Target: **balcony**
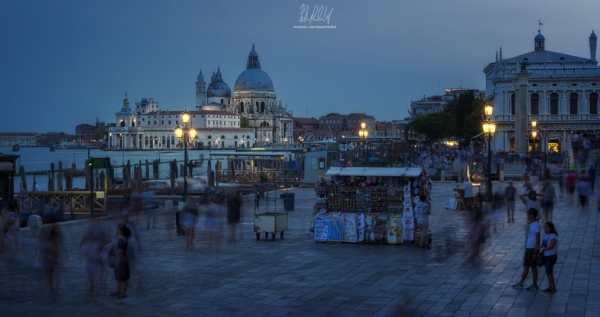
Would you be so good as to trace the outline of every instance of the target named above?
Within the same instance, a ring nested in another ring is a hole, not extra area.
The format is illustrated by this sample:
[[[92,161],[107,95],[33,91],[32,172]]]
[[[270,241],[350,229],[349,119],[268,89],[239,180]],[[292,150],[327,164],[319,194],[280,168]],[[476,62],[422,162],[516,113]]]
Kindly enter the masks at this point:
[[[563,114],[553,115],[543,114],[541,115],[528,115],[528,121],[536,120],[540,122],[551,122],[574,121],[596,121],[600,120],[600,115],[596,114]],[[514,122],[514,115],[497,115],[492,118],[497,122]]]

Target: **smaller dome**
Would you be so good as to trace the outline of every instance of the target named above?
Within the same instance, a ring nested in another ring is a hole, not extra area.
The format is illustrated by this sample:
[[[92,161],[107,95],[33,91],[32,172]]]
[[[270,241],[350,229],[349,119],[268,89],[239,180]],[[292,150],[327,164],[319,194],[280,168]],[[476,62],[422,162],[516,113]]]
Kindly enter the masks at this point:
[[[545,38],[540,32],[537,36],[536,34],[535,40],[545,40]]]
[[[210,84],[207,89],[207,98],[215,97],[224,98],[231,98],[231,90],[230,88],[225,82],[221,81],[215,81]]]
[[[200,70],[199,75],[198,73],[197,79],[200,79],[198,80],[202,79],[203,81],[204,77],[202,73],[202,70]]]

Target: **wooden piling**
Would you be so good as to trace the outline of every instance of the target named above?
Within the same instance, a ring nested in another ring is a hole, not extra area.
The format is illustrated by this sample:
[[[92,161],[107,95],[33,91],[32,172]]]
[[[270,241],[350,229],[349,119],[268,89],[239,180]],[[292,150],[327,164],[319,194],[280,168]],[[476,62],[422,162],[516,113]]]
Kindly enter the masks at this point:
[[[64,173],[63,169],[62,162],[59,162],[58,165],[57,183],[57,191],[63,191],[63,173]]]

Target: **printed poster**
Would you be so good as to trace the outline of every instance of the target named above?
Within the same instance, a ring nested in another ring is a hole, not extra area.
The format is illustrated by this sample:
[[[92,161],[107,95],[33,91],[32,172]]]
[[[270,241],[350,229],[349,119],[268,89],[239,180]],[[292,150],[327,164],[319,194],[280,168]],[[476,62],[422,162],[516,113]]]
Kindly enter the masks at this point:
[[[329,215],[326,213],[318,213],[315,217],[314,235],[314,239],[315,241],[326,242],[328,237],[328,229]]]

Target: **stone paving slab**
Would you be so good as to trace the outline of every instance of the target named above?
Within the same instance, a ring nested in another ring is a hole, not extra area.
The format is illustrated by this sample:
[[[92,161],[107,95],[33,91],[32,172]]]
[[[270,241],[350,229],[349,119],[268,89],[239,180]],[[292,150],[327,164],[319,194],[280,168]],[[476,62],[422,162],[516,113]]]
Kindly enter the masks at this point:
[[[523,205],[518,205],[515,223],[503,223],[487,242],[479,263],[471,264],[465,262],[464,235],[469,225],[469,212],[444,209],[456,183],[434,183],[432,194],[434,198],[431,225],[433,236],[433,250],[423,250],[417,247],[393,245],[315,243],[309,231],[314,193],[311,189],[295,189],[295,211],[289,212],[289,228],[283,239],[257,241],[253,229],[253,204],[250,197],[245,198],[240,236],[237,243],[226,243],[227,229],[226,225],[220,249],[208,248],[206,238],[201,232],[197,234],[195,251],[184,250],[184,238],[179,236],[169,241],[167,228],[173,217],[160,213],[156,229],[145,230],[144,218],[139,219],[142,244],[141,261],[133,271],[127,298],[117,299],[106,295],[116,287],[111,270],[107,284],[98,286],[95,293],[87,293],[82,259],[78,251],[82,231],[87,222],[81,221],[60,224],[66,238],[67,253],[61,273],[61,285],[59,294],[51,294],[38,280],[39,270],[34,260],[34,240],[27,238],[27,229],[21,232],[20,250],[17,254],[0,253],[0,316],[304,316],[600,316],[600,302],[596,299],[600,286],[590,281],[599,281],[600,253],[599,219],[595,199],[590,209],[583,211],[565,198],[560,198],[554,216],[559,234],[559,256],[555,271],[558,292],[554,294],[514,290],[510,287],[520,279],[523,249],[525,216]],[[103,221],[112,231],[117,219]],[[546,278],[540,273],[541,287],[546,288]],[[505,184],[495,183],[493,188],[502,188]]]

